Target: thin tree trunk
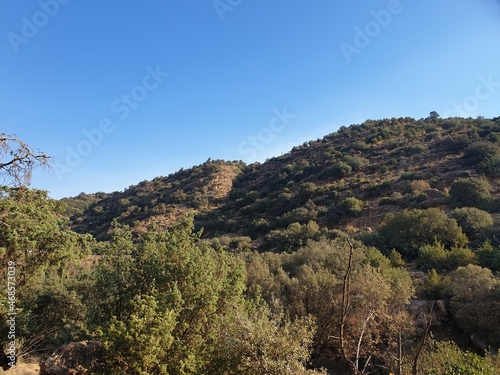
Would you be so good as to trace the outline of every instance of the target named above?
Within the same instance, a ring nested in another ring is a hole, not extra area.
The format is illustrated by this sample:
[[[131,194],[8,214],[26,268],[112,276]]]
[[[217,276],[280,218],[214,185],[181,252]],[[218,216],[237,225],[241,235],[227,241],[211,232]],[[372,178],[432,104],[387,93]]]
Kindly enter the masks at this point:
[[[341,307],[340,332],[340,340],[341,354],[344,360],[349,361],[346,351],[345,344],[345,332],[344,332],[347,314],[347,308],[349,304],[350,280],[350,276],[352,268],[352,259],[354,247],[349,238],[348,237],[347,241],[350,247],[349,258],[346,272],[344,276],[343,283],[343,290]]]
[[[397,362],[398,364],[397,375],[403,375],[402,368],[403,357],[402,344],[402,340],[401,329],[398,334],[398,355]]]
[[[412,370],[412,374],[414,375],[418,375],[418,361],[421,354],[425,345],[426,340],[429,332],[432,320],[432,314],[435,301],[433,301],[430,309],[430,313],[429,317],[424,334],[422,338],[420,346],[414,359]]]

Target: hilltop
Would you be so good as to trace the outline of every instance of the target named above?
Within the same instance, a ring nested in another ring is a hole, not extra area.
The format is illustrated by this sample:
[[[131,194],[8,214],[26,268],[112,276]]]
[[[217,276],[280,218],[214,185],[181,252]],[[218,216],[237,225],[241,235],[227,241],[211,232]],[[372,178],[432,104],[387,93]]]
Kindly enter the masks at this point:
[[[166,228],[190,213],[194,214],[197,227],[204,230],[204,237],[244,237],[244,242],[267,248],[273,245],[264,240],[274,230],[315,223],[323,230],[340,229],[355,232],[361,229],[376,230],[386,214],[400,211],[406,208],[423,208],[438,207],[449,211],[449,189],[454,180],[463,177],[483,177],[491,183],[494,197],[498,191],[494,158],[500,138],[500,119],[440,118],[435,114],[426,119],[398,118],[378,120],[368,120],[361,124],[342,127],[336,132],[293,148],[289,153],[260,163],[247,165],[240,161],[209,160],[201,165],[149,181],[144,181],[121,192],[92,194],[64,199],[75,230],[82,233],[92,233],[98,238],[105,238],[113,220],[129,225],[136,234],[144,233],[148,227]],[[489,155],[469,157],[464,153],[477,148],[485,150]],[[493,159],[488,166],[482,158]]]

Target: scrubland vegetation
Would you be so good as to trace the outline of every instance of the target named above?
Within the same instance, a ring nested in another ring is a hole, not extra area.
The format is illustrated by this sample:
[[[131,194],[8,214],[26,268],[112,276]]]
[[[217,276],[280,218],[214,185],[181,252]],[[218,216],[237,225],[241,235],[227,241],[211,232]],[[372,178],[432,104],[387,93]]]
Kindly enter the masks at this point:
[[[407,118],[367,121],[295,148],[291,152],[258,165],[210,160],[202,165],[130,187],[123,192],[86,194],[60,200],[50,199],[47,193],[11,183],[2,189],[0,200],[0,256],[3,263],[16,262],[16,335],[21,351],[42,353],[43,360],[64,343],[94,339],[99,345],[92,364],[85,371],[96,374],[401,374],[499,374],[500,318],[500,241],[499,237],[500,119],[429,118],[419,120]],[[9,331],[7,294],[0,295],[2,333]],[[2,164],[0,170],[6,174],[10,165]]]

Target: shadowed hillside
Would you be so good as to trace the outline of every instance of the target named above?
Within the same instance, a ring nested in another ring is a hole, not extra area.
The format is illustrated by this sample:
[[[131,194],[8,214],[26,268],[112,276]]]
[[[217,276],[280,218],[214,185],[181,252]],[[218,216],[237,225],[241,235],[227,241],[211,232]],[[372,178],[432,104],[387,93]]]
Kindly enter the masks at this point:
[[[92,234],[104,239],[113,220],[130,225],[135,232],[142,233],[148,227],[167,227],[190,212],[194,212],[197,228],[204,228],[204,235],[209,238],[223,235],[250,237],[254,244],[272,248],[272,242],[264,240],[272,231],[315,222],[323,232],[333,228],[354,231],[364,227],[377,228],[386,214],[400,211],[405,208],[449,207],[449,190],[452,183],[458,178],[483,176],[489,180],[495,197],[497,190],[496,177],[500,172],[499,161],[500,119],[470,119],[457,118],[441,119],[434,114],[426,119],[396,118],[375,121],[369,120],[360,125],[340,128],[337,132],[293,148],[288,154],[259,163],[246,165],[241,162],[208,161],[201,165],[150,181],[144,181],[121,192],[103,195],[101,199],[91,198],[83,210],[80,198],[65,199],[76,231]]]

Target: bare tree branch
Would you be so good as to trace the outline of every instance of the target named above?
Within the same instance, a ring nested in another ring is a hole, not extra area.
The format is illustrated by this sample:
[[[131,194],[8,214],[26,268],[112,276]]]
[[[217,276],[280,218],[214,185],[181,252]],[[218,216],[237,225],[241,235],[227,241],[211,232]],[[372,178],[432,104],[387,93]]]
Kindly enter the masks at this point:
[[[346,351],[345,346],[345,326],[347,317],[350,295],[350,277],[352,269],[352,260],[354,249],[353,245],[349,238],[347,238],[348,243],[350,247],[348,264],[346,272],[344,276],[343,285],[343,290],[341,306],[340,327],[339,327],[341,355],[345,360],[349,361]]]
[[[418,375],[418,361],[421,354],[425,345],[432,321],[432,314],[435,303],[435,301],[433,301],[431,306],[430,309],[429,318],[427,322],[426,328],[423,336],[418,350],[415,356],[412,368],[412,375]]]
[[[33,149],[22,141],[15,135],[9,135],[4,133],[0,133],[0,177],[5,185],[17,187],[30,184],[32,173],[35,168],[40,167],[44,167],[49,168],[51,159],[48,155],[38,150]]]

